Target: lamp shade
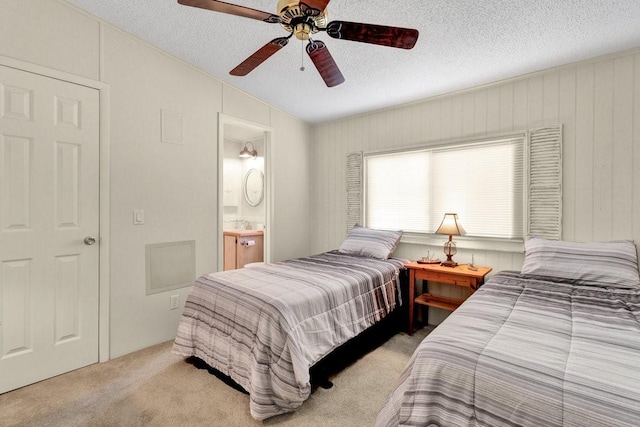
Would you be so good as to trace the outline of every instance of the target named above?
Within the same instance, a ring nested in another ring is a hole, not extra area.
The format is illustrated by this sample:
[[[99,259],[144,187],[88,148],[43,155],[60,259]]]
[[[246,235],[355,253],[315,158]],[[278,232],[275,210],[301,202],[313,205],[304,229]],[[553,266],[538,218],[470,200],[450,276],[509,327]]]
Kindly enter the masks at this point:
[[[441,224],[436,231],[436,234],[451,235],[449,236],[457,235],[464,236],[466,233],[459,221],[456,213],[445,213],[444,217]]]

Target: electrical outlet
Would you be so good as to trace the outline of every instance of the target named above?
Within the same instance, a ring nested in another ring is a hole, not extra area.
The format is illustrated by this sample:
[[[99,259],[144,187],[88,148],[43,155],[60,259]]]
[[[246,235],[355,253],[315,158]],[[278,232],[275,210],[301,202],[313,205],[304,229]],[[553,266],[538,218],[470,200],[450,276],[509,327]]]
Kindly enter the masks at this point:
[[[179,295],[173,295],[171,296],[170,297],[170,310],[173,310],[178,308],[179,304]]]

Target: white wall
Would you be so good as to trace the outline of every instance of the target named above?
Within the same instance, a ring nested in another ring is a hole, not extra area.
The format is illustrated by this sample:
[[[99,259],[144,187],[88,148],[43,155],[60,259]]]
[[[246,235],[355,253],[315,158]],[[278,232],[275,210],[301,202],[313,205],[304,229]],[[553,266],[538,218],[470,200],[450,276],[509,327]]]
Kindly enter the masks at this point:
[[[50,0],[0,0],[0,54],[17,59],[46,66],[50,68],[89,78],[95,80],[99,80],[99,22],[85,16],[70,8],[62,7],[58,2]]]
[[[237,220],[241,218],[241,199],[242,195],[241,172],[241,159],[237,157],[241,148],[239,142],[226,139],[224,143],[223,173],[224,191],[222,203],[224,207],[223,215],[223,229],[227,230],[238,228]]]
[[[271,109],[271,125],[274,129],[274,141],[271,158],[277,160],[270,166],[275,172],[273,187],[273,202],[276,207],[273,217],[272,229],[265,232],[270,233],[275,246],[272,255],[272,262],[296,257],[313,250],[313,229],[311,204],[312,196],[312,181],[311,172],[312,168],[311,131],[308,125],[298,120],[293,120],[289,115],[278,110]]]
[[[563,239],[581,241],[617,239],[633,239],[640,243],[640,49],[525,76],[519,78],[377,112],[319,125],[314,128],[313,156],[315,160],[313,173],[314,253],[338,247],[346,234],[345,174],[346,154],[353,151],[363,151],[410,146],[425,142],[450,140],[524,130],[559,123],[564,123],[563,190]],[[521,268],[523,257],[520,253],[474,250],[476,264],[494,267],[494,271]],[[396,254],[414,259],[425,254],[427,249],[441,249],[402,244]],[[471,252],[462,250],[454,259],[468,263]]]
[[[145,244],[187,240],[196,240],[196,276],[215,269],[217,234],[216,212],[217,176],[217,115],[221,108],[222,84],[192,69],[108,26],[103,27],[103,81],[110,85],[111,154],[111,355],[125,354],[133,349],[169,339],[171,330],[179,319],[180,310],[168,311],[168,293],[145,295],[145,271]],[[183,115],[184,145],[162,143],[160,133],[160,114],[162,108]],[[135,227],[132,222],[133,208],[145,210],[145,225]],[[181,303],[185,301],[188,287],[169,294],[179,294]]]
[[[181,310],[169,311],[169,295],[179,294],[182,305],[190,288],[145,296],[145,244],[196,239],[196,274],[215,271],[217,259],[217,134],[218,112],[264,124],[274,129],[272,160],[275,173],[273,245],[275,259],[305,255],[310,252],[308,219],[310,211],[309,143],[311,131],[306,124],[104,23],[58,0],[0,0],[0,55],[104,82],[109,85],[110,99],[110,261],[111,320],[110,325],[110,355],[115,357],[174,337]],[[160,135],[161,108],[183,115],[184,141],[182,145],[161,143]],[[145,224],[137,227],[132,224],[132,209],[145,209]],[[300,200],[299,205],[291,206],[290,199]]]

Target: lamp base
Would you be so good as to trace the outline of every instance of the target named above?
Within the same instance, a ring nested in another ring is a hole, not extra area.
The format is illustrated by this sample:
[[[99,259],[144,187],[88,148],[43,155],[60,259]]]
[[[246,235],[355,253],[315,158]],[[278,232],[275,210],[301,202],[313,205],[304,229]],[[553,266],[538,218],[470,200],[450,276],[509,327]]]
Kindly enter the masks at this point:
[[[444,252],[447,258],[447,259],[440,264],[441,266],[452,267],[456,267],[458,264],[452,260],[453,255],[457,253],[456,243],[452,240],[451,236],[449,236],[449,240],[444,244]]]
[[[440,265],[443,266],[450,267],[454,267],[458,266],[458,263],[449,259],[446,259],[448,260],[442,262]]]

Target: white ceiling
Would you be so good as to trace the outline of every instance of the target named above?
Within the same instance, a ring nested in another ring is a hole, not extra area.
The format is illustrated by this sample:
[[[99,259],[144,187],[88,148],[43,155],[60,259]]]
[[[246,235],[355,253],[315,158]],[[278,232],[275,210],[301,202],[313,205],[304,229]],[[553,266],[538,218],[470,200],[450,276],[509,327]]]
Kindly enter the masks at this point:
[[[174,0],[66,0],[71,3],[139,37],[280,109],[311,123],[317,123],[479,85],[613,52],[640,46],[640,0],[402,0],[332,0],[328,7],[329,20],[344,20],[419,29],[420,35],[414,50],[405,50],[329,38],[324,32],[314,37],[325,42],[347,81],[340,86],[327,88],[308,57],[304,55],[305,72],[300,71],[303,44],[295,39],[246,77],[229,76],[229,71],[273,38],[288,35],[279,25],[180,5]],[[227,2],[275,13],[277,0],[227,0]]]

